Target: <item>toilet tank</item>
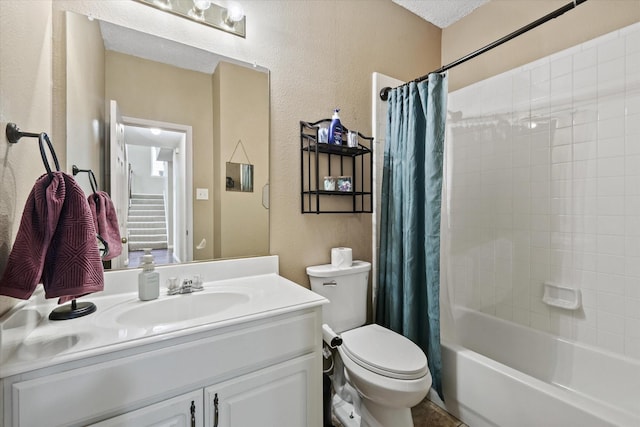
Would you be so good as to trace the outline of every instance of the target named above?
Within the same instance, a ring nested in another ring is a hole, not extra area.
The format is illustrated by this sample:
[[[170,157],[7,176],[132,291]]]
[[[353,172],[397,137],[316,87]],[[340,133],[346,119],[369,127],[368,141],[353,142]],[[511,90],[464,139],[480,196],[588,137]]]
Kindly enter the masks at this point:
[[[371,267],[370,263],[363,261],[354,261],[351,267],[343,268],[336,268],[330,264],[307,267],[306,271],[310,279],[311,290],[327,298],[331,302],[323,306],[323,323],[327,323],[337,334],[357,327],[366,324],[367,302],[368,278]]]

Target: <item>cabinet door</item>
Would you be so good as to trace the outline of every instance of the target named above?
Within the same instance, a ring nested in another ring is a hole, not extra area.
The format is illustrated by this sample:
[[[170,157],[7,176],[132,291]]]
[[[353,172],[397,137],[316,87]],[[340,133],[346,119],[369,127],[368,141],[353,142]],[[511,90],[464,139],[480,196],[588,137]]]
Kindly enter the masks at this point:
[[[205,427],[246,427],[250,426],[273,427],[306,427],[321,426],[322,422],[321,368],[317,362],[317,354],[301,357],[205,388]]]
[[[203,405],[203,391],[201,389],[196,391],[175,397],[140,409],[120,415],[92,425],[94,427],[195,427],[203,427],[203,421],[202,409]]]

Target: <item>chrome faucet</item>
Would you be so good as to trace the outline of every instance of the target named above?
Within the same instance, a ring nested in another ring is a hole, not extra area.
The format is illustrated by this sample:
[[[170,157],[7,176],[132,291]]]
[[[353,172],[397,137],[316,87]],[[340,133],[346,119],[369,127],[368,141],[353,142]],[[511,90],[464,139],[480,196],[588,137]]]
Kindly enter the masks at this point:
[[[176,278],[169,278],[169,284],[167,288],[167,295],[186,294],[201,291],[204,289],[202,279],[200,275],[195,275],[194,279],[183,279],[182,284],[178,286]]]

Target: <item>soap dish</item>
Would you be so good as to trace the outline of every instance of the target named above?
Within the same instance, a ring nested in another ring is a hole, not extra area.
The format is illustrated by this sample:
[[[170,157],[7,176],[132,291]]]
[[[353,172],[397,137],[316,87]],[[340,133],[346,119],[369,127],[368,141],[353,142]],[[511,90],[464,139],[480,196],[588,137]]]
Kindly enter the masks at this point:
[[[559,285],[549,282],[544,282],[544,288],[543,301],[548,305],[570,310],[576,310],[581,307],[581,290]]]

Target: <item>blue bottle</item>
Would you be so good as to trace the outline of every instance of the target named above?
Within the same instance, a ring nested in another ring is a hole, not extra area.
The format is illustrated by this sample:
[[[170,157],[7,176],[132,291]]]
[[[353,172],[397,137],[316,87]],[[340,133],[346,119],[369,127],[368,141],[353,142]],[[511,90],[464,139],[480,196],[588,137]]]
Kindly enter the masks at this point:
[[[343,131],[338,113],[340,109],[335,109],[333,114],[331,123],[329,128],[328,143],[331,145],[342,145],[342,137]]]

